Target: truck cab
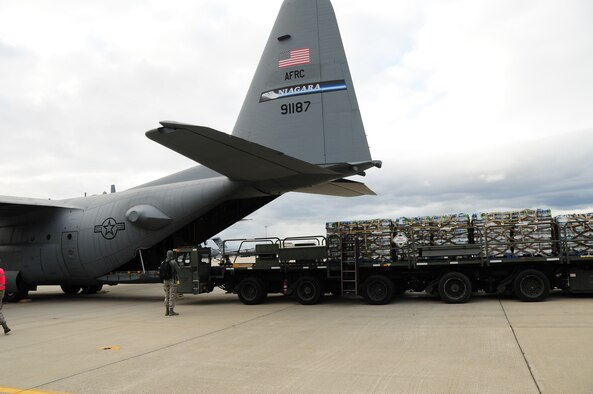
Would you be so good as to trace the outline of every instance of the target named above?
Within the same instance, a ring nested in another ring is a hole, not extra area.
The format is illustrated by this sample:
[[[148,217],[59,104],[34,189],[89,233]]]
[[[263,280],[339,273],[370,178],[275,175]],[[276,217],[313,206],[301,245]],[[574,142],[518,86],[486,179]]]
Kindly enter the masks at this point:
[[[177,289],[178,293],[193,294],[210,293],[214,287],[211,280],[213,274],[212,265],[212,257],[210,248],[192,247],[181,247],[174,250],[177,267],[178,286]]]

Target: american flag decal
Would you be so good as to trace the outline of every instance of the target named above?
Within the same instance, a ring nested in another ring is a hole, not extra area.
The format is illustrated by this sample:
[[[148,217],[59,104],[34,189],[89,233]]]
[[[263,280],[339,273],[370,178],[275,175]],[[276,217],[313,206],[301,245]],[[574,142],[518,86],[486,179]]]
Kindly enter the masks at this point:
[[[281,68],[290,67],[303,64],[310,64],[310,48],[302,48],[300,49],[293,49],[287,52],[280,53],[280,59],[278,62],[278,67]]]

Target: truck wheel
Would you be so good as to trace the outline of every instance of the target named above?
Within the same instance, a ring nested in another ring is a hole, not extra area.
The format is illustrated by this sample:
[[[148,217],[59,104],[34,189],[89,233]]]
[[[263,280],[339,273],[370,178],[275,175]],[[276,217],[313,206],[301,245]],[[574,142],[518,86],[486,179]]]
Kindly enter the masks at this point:
[[[267,295],[263,281],[260,278],[246,278],[240,282],[238,292],[238,296],[242,303],[246,305],[254,305],[262,303]]]
[[[300,304],[305,305],[313,305],[318,303],[322,299],[323,295],[322,289],[318,279],[314,277],[310,276],[305,277],[301,278],[296,283],[294,292],[297,300]]]
[[[371,275],[364,283],[362,287],[362,295],[367,303],[373,305],[381,305],[389,303],[393,299],[394,286],[392,281],[388,278],[382,275]]]
[[[441,277],[439,281],[438,288],[439,294],[442,300],[448,303],[465,303],[471,298],[472,290],[471,282],[465,274],[458,272],[449,272]]]
[[[549,295],[550,289],[550,282],[546,275],[540,271],[535,269],[528,269],[519,273],[515,278],[513,282],[513,292],[520,300],[528,302],[535,302],[544,300]]]

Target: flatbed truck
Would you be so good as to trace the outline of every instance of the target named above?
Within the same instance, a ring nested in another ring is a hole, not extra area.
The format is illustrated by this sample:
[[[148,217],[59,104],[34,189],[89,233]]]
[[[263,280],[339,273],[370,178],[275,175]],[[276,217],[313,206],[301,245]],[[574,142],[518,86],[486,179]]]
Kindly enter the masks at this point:
[[[175,249],[179,279],[178,292],[188,294],[209,293],[217,286],[230,293],[235,293],[244,304],[252,305],[264,302],[268,294],[277,293],[294,296],[299,303],[306,305],[318,304],[327,293],[344,296],[361,296],[368,304],[388,304],[395,296],[408,291],[425,292],[438,297],[448,303],[464,303],[469,301],[474,293],[481,292],[513,295],[523,301],[532,302],[545,300],[552,289],[557,289],[572,293],[593,293],[593,255],[574,251],[572,244],[593,245],[593,238],[587,233],[580,238],[566,238],[564,229],[557,226],[553,240],[529,240],[530,244],[547,242],[554,251],[548,255],[492,256],[490,251],[497,246],[495,242],[489,242],[489,237],[477,237],[475,243],[460,245],[450,244],[427,246],[416,241],[413,228],[403,243],[392,234],[384,234],[392,239],[392,257],[371,259],[362,257],[360,244],[364,237],[378,234],[349,233],[333,235],[332,245],[339,244],[339,256],[328,252],[328,236],[228,240],[224,242],[218,263],[212,258],[210,248],[182,247]],[[239,249],[229,251],[228,244],[239,243]],[[520,242],[513,242],[513,246],[520,250]],[[488,227],[484,231],[496,231],[495,227]]]

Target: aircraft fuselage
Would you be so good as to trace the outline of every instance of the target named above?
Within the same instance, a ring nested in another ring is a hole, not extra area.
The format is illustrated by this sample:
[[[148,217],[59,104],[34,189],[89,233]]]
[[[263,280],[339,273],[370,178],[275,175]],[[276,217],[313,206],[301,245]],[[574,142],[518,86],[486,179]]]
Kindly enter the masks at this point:
[[[206,179],[132,189],[122,192],[79,198],[63,201],[66,205],[79,207],[70,209],[60,208],[41,208],[35,212],[3,219],[0,225],[0,258],[6,271],[20,271],[23,279],[30,285],[47,284],[61,284],[66,282],[83,283],[103,275],[116,269],[136,255],[139,249],[149,248],[210,210],[228,197],[237,195],[246,185],[234,182],[224,176]],[[10,222],[19,223],[15,226]]]

